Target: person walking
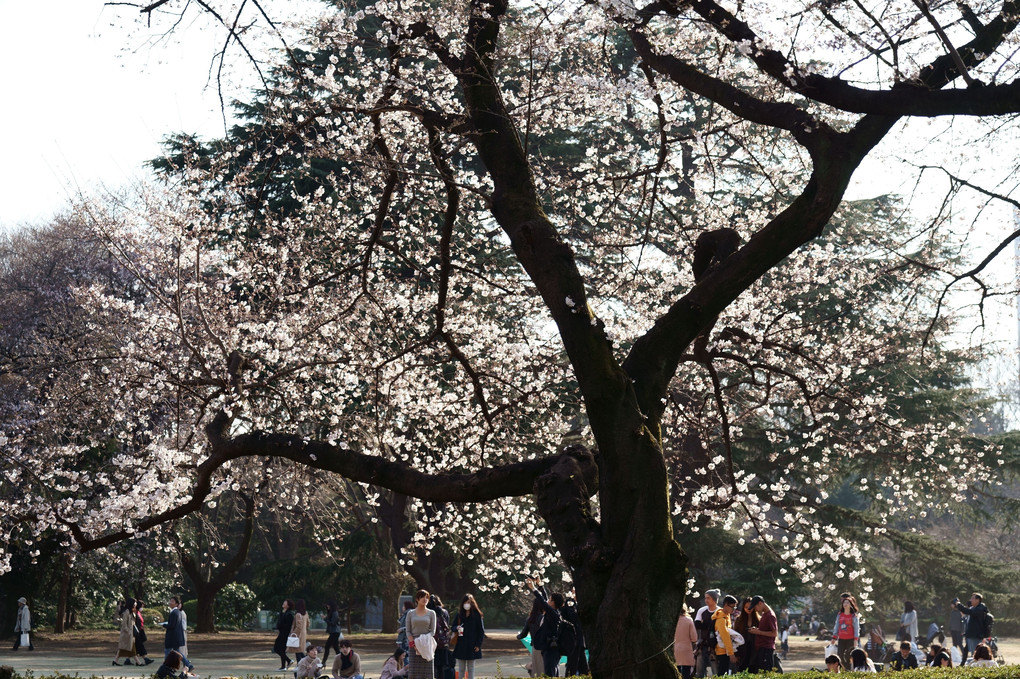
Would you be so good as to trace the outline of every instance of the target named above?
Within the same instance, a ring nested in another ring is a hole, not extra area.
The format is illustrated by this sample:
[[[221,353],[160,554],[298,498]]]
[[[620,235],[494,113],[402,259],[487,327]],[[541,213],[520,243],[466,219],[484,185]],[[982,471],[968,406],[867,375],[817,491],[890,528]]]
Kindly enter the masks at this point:
[[[675,663],[683,679],[691,679],[693,674],[695,662],[694,649],[699,638],[693,620],[687,613],[686,604],[681,604],[681,608],[675,629],[673,647]]]
[[[970,598],[970,606],[966,607],[955,598],[955,606],[961,613],[968,616],[965,631],[967,650],[966,656],[972,656],[978,646],[987,636],[987,621],[988,611],[987,607],[983,602],[983,596],[975,591]]]
[[[295,611],[290,635],[298,635],[299,644],[295,652],[295,658],[298,663],[305,657],[305,651],[307,644],[307,637],[310,626],[310,622],[304,599],[298,599],[295,603]]]
[[[330,649],[333,648],[335,653],[339,653],[339,642],[343,637],[341,629],[341,619],[336,602],[329,602],[326,607],[326,615],[325,620],[328,637],[324,649],[324,653],[322,661],[324,665],[328,659]]]
[[[128,597],[120,602],[118,609],[119,630],[118,649],[112,664],[116,666],[127,665],[143,665],[144,661],[138,656],[135,645],[135,620],[134,616],[135,602],[133,598]],[[120,657],[124,659],[123,663],[116,662]]]
[[[459,607],[458,611],[451,624],[458,636],[458,640],[454,648],[453,656],[458,662],[459,675],[460,679],[474,679],[475,661],[482,657],[482,647],[485,637],[483,614],[474,598],[471,594],[465,594]],[[418,679],[412,676],[408,679]]]
[[[278,671],[283,671],[289,668],[293,661],[288,655],[288,650],[287,641],[293,627],[295,615],[294,610],[294,603],[289,599],[285,599],[282,605],[282,610],[276,625],[277,636],[273,646],[273,653],[279,656],[281,660],[281,665]]]
[[[13,650],[17,651],[21,645],[27,645],[28,650],[34,650],[34,646],[32,640],[30,611],[25,597],[22,597],[17,600],[18,608],[16,616],[14,631],[15,635]]]
[[[859,615],[855,600],[852,596],[848,595],[841,599],[841,608],[834,623],[832,639],[837,645],[837,652],[844,666],[850,667],[850,655],[854,648],[858,648],[860,634]]]
[[[147,635],[144,624],[144,618],[142,613],[143,605],[142,601],[136,600],[134,606],[134,628],[135,646],[136,654],[143,659],[145,665],[151,664],[153,661],[148,655],[145,644],[147,640]]]
[[[175,596],[169,599],[167,603],[169,610],[168,618],[165,624],[164,653],[164,659],[172,652],[177,652],[181,657],[183,665],[190,674],[194,671],[194,667],[188,659],[184,650],[186,644],[180,599]]]
[[[414,599],[414,607],[407,612],[405,620],[405,629],[409,647],[408,654],[409,658],[407,675],[408,679],[434,679],[435,675],[434,662],[434,651],[432,658],[427,659],[421,653],[417,645],[417,640],[423,635],[435,636],[437,629],[437,615],[435,611],[428,608],[431,597],[429,592],[423,589],[416,592]]]

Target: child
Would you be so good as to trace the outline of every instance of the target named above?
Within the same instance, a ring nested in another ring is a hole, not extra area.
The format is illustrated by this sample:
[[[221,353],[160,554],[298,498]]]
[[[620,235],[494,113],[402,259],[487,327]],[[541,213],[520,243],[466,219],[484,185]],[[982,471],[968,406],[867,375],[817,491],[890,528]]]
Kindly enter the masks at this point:
[[[787,655],[789,651],[789,630],[788,626],[783,626],[780,636],[781,649],[782,653],[782,659],[785,660],[787,659]]]

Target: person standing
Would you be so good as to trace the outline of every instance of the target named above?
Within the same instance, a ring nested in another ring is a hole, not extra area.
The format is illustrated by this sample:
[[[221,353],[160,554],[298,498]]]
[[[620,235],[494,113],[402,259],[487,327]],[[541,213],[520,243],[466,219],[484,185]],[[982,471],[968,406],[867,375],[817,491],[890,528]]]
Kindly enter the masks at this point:
[[[543,666],[542,654],[541,650],[535,647],[534,643],[542,624],[544,614],[544,610],[538,601],[533,601],[529,615],[524,625],[516,638],[523,641],[526,637],[530,637],[531,643],[531,661],[527,667],[530,677],[536,677],[541,676],[541,669]]]
[[[17,600],[18,608],[14,629],[15,635],[13,650],[17,651],[22,644],[22,635],[27,636],[27,646],[29,651],[34,650],[31,631],[31,617],[26,598],[22,597]]]
[[[761,596],[754,596],[751,600],[751,605],[758,617],[758,623],[756,627],[752,627],[748,630],[755,639],[755,658],[750,667],[753,672],[760,672],[773,671],[775,664],[775,645],[778,634],[778,620],[773,610],[769,607]]]
[[[558,677],[558,667],[563,651],[557,638],[561,625],[562,616],[561,611],[565,602],[563,595],[557,592],[551,594],[547,602],[543,594],[529,578],[525,583],[531,590],[535,598],[535,602],[543,609],[543,620],[536,637],[532,639],[533,646],[538,648],[542,651],[543,663],[543,676],[550,677]]]
[[[423,589],[416,592],[414,600],[415,606],[407,612],[405,619],[405,629],[409,647],[408,653],[409,657],[407,679],[435,679],[434,658],[426,660],[420,653],[417,647],[416,640],[423,635],[435,636],[437,629],[437,615],[435,611],[428,608],[431,596],[429,592]]]
[[[561,613],[563,620],[574,626],[574,646],[567,655],[566,676],[583,675],[589,675],[590,671],[585,653],[586,643],[575,601],[568,597]],[[693,631],[693,620],[691,626]],[[693,670],[693,661],[691,669]]]
[[[475,661],[483,656],[481,650],[485,637],[483,614],[474,598],[471,594],[465,594],[454,619],[451,624],[458,634],[458,640],[453,653],[454,657],[458,662],[458,666],[460,679],[474,679]]]
[[[965,633],[967,648],[966,656],[972,656],[978,646],[986,636],[988,610],[983,601],[983,596],[975,591],[970,598],[970,607],[965,607],[957,598],[955,605],[956,609],[963,614],[969,616],[966,624]]]
[[[850,655],[854,648],[858,647],[860,634],[859,615],[855,600],[852,596],[846,595],[841,601],[841,608],[834,625],[832,639],[837,645],[837,653],[845,667],[850,667]]]
[[[695,666],[694,649],[699,638],[693,620],[687,613],[686,605],[681,603],[681,608],[674,634],[674,660],[683,679],[691,679]]]
[[[900,633],[896,637],[902,640],[909,638],[909,640],[916,641],[918,637],[918,628],[917,613],[912,602],[906,601],[904,604],[904,612],[901,617]]]
[[[307,643],[307,637],[310,625],[310,622],[304,599],[298,599],[295,604],[295,612],[291,629],[290,634],[298,636],[299,644],[294,655],[298,663],[305,657],[305,651]]]
[[[433,665],[435,679],[443,679],[448,667],[452,667],[451,653],[449,644],[452,632],[449,613],[438,595],[432,594],[429,599],[428,608],[436,613],[436,647]]]
[[[331,647],[337,653],[339,653],[339,642],[343,637],[341,630],[341,620],[336,602],[329,602],[326,607],[326,629],[328,636],[324,650],[323,663],[325,666]]]
[[[964,614],[955,607],[960,603],[958,598],[954,598],[950,606],[950,611],[948,623],[948,627],[953,645],[961,652],[961,657],[965,656],[967,652],[964,642]]]
[[[730,673],[731,666],[735,669],[737,660],[730,633],[732,616],[738,602],[733,596],[727,595],[723,600],[723,606],[718,608],[712,616],[716,645],[714,650],[717,662],[717,676],[723,676]]]
[[[696,667],[695,674],[699,679],[703,679],[706,675],[708,668],[716,662],[715,646],[716,648],[713,617],[718,609],[718,602],[721,592],[717,589],[710,589],[705,592],[704,600],[706,604],[698,610],[694,618],[694,622],[699,634],[699,641],[696,656]]]
[[[741,601],[738,615],[732,625],[732,629],[743,637],[744,643],[736,648],[738,661],[736,667],[730,667],[734,672],[743,672],[753,665],[755,651],[754,638],[748,630],[758,625],[758,617],[751,604],[751,597],[746,597]]]
[[[295,615],[294,610],[294,604],[289,598],[282,603],[282,610],[277,622],[276,629],[278,633],[273,648],[273,653],[279,656],[281,660],[281,666],[278,671],[286,670],[293,662],[287,654],[288,650],[287,641],[293,627]]]

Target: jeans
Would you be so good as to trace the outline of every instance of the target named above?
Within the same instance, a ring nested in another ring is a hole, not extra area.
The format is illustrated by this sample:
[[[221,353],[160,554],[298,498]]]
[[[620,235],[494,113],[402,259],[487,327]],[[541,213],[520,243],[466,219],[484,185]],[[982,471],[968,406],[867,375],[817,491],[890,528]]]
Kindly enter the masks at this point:
[[[458,664],[458,668],[460,679],[474,679],[475,675],[475,659],[459,659]]]
[[[181,654],[182,658],[182,663],[189,671],[193,670],[194,666],[190,662],[186,656],[182,648],[164,648],[164,660],[168,656],[171,651],[176,651]]]
[[[705,677],[709,667],[713,668],[715,675],[720,674],[716,668],[716,658],[713,649],[699,650],[697,654],[695,676],[700,679]]]
[[[978,645],[982,642],[982,638],[972,637],[966,637],[967,649],[967,657],[972,658],[975,651]]]
[[[694,668],[694,666],[690,665],[677,665],[678,670],[682,678],[683,679],[692,679]]]
[[[717,667],[717,676],[723,676],[729,673],[730,669],[730,657],[724,654],[724,655],[716,655]]]

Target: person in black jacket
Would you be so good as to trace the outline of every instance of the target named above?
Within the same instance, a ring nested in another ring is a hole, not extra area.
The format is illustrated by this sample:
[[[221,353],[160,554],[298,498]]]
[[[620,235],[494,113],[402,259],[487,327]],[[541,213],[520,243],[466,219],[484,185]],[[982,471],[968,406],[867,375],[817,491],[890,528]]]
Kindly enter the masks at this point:
[[[537,635],[532,639],[533,646],[542,651],[543,659],[543,675],[549,677],[558,677],[558,666],[562,651],[556,640],[562,618],[560,610],[564,606],[565,600],[561,593],[554,592],[548,597],[549,601],[545,599],[542,593],[529,577],[526,581],[526,586],[532,591],[536,602],[544,611],[543,619]]]
[[[530,677],[537,677],[541,675],[541,669],[544,663],[542,659],[541,650],[534,647],[534,641],[537,636],[543,620],[544,611],[539,602],[534,601],[528,617],[522,629],[517,635],[517,639],[524,640],[526,637],[530,637],[532,644],[531,661],[528,666]]]
[[[583,675],[590,674],[587,658],[585,653],[586,645],[576,605],[572,600],[568,599],[561,612],[563,620],[573,625],[574,629],[574,646],[567,655],[568,659],[566,665],[566,676]]]
[[[281,658],[281,666],[279,670],[286,670],[294,661],[287,656],[287,641],[292,629],[295,615],[294,610],[294,603],[289,599],[283,601],[282,610],[277,623],[276,628],[278,632],[273,648],[273,653],[277,655]],[[298,649],[302,652],[305,649]]]
[[[482,657],[482,647],[485,637],[483,615],[474,597],[470,594],[465,594],[451,625],[459,637],[453,651],[453,656],[458,662],[459,674],[462,679],[475,679],[475,661]]]
[[[893,655],[889,663],[892,669],[899,671],[918,668],[918,662],[916,657],[912,652],[910,641],[903,641],[900,645],[900,649],[899,653]]]
[[[983,603],[983,598],[981,594],[974,592],[970,599],[970,607],[966,607],[956,598],[953,602],[957,610],[969,617],[965,629],[965,634],[967,645],[967,656],[972,656],[974,652],[985,636],[986,620],[988,609]]]

